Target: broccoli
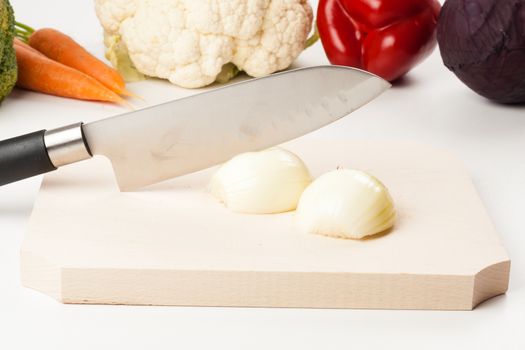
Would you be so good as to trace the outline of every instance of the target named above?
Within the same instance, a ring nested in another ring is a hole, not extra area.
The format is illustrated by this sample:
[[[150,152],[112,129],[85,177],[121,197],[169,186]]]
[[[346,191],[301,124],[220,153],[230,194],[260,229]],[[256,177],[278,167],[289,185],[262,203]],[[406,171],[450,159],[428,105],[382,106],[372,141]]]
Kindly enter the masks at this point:
[[[13,46],[13,41],[15,33],[15,23],[13,10],[8,0],[0,0],[0,102],[10,93],[17,80],[17,72],[16,55]]]

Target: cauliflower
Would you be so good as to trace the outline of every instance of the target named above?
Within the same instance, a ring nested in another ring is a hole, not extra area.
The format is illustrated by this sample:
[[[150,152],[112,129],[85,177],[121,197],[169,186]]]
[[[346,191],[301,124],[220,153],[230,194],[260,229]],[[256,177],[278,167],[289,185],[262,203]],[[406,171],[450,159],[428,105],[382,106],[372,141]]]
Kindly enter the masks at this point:
[[[287,68],[304,49],[312,24],[313,15],[312,9],[306,0],[95,0],[97,15],[105,31],[105,36],[118,38],[125,47],[133,64],[138,71],[149,76],[163,78],[183,87],[196,88],[214,83],[224,67],[241,70],[254,77],[260,77]]]

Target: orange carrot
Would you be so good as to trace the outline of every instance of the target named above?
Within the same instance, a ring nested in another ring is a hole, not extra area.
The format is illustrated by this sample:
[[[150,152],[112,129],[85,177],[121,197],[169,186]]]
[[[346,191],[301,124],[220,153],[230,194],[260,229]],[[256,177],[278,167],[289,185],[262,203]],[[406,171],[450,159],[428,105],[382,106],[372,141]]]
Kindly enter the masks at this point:
[[[36,54],[44,56],[43,55],[43,54],[37,50],[33,48],[21,40],[15,37],[13,43],[15,46],[16,47],[17,45],[27,49]]]
[[[108,88],[116,93],[128,96],[133,96],[125,88],[125,84],[120,74],[114,69],[110,67],[92,55],[70,37],[63,33],[54,29],[48,28],[44,28],[35,31],[29,36],[28,41],[29,45],[42,53],[51,59],[82,72],[92,77],[100,82]]]
[[[72,68],[52,60],[43,55],[38,53],[27,47],[24,43],[15,42],[14,45],[16,53],[18,68],[18,75],[17,86],[31,90],[59,96],[79,99],[121,103],[125,103],[122,98],[93,78]]]

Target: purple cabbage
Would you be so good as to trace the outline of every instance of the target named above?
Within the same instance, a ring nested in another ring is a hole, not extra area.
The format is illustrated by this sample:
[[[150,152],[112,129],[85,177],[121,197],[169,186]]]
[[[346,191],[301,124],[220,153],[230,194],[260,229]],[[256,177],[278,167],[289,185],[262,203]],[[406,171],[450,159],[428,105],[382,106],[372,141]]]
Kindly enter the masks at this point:
[[[437,37],[442,58],[445,66],[470,88],[482,96],[500,103],[525,103],[525,0],[447,0],[442,9],[438,24]]]

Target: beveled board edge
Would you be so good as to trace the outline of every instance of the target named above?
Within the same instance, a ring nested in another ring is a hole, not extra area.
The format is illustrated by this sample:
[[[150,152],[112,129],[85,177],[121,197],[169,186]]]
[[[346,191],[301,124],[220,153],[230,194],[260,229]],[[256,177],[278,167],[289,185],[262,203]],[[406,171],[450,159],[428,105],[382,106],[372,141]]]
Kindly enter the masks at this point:
[[[28,251],[22,251],[22,281],[24,286],[40,291],[63,303],[82,304],[168,305],[179,306],[279,307],[302,308],[410,309],[431,310],[471,310],[483,301],[506,292],[508,286],[510,266],[510,260],[497,262],[472,275],[367,274],[363,273],[289,272],[265,271],[223,271],[123,269],[89,269],[57,266],[48,260]]]
[[[503,294],[508,290],[510,275],[510,269],[511,263],[510,259],[505,261],[499,262],[492,265],[488,266],[477,273],[474,278],[474,284],[472,302],[472,308],[474,308],[481,303],[495,296]]]
[[[22,285],[39,291],[60,301],[62,297],[61,282],[62,284],[62,275],[60,267],[41,255],[28,251],[22,250],[20,256],[20,273]]]

